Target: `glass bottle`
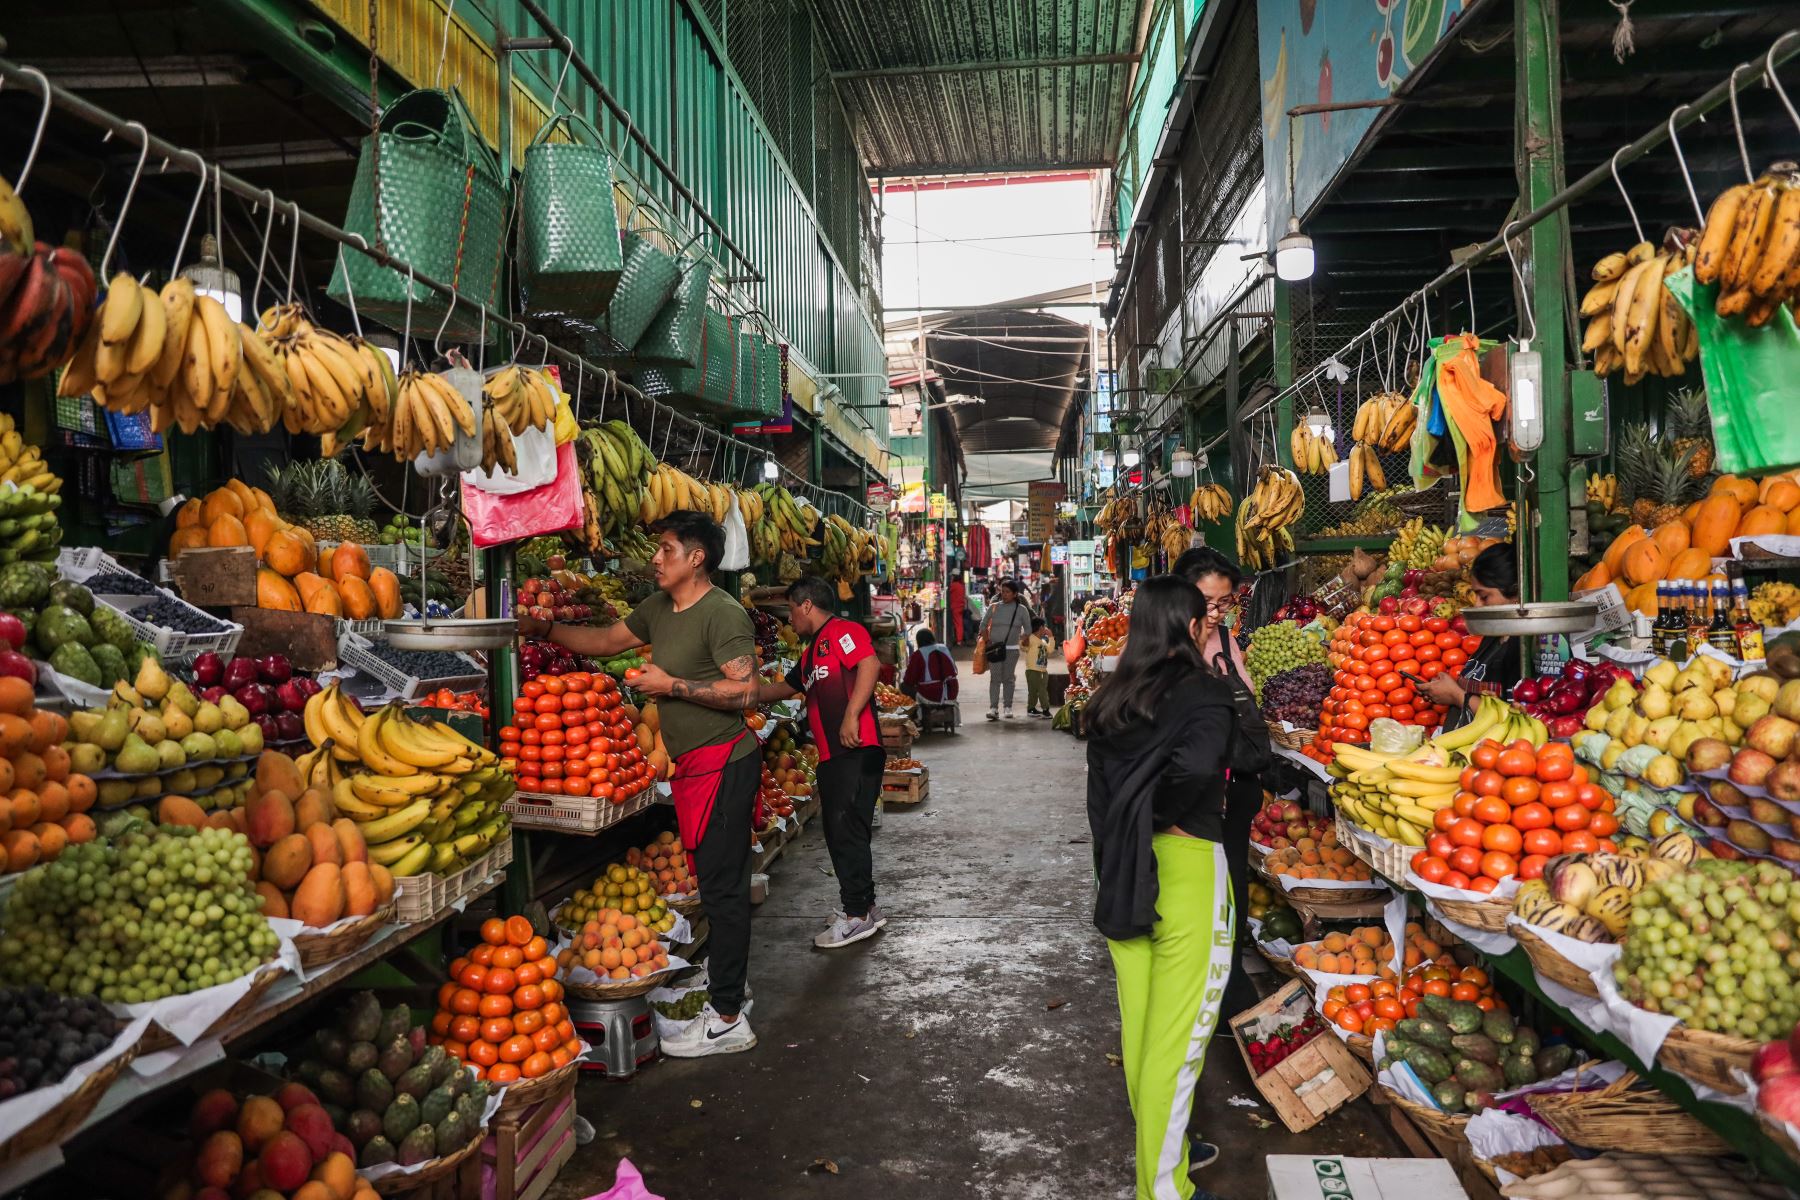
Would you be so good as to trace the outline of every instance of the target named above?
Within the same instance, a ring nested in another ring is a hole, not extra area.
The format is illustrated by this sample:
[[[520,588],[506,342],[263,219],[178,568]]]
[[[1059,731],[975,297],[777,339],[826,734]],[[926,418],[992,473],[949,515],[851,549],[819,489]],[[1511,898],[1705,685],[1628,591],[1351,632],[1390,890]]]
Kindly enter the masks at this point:
[[[1737,640],[1735,628],[1730,613],[1731,602],[1729,585],[1724,579],[1709,581],[1711,616],[1709,622],[1707,639],[1710,646],[1724,654],[1735,657],[1737,653]]]
[[[1652,625],[1651,648],[1653,653],[1666,657],[1669,651],[1673,623],[1676,619],[1675,602],[1676,589],[1673,583],[1662,581],[1656,585],[1657,615]]]
[[[1701,647],[1706,644],[1710,620],[1707,584],[1705,580],[1696,580],[1690,586],[1690,601],[1687,613],[1686,658],[1692,658]]]
[[[1671,585],[1672,612],[1663,653],[1665,657],[1674,662],[1682,662],[1688,657],[1689,635],[1689,618],[1691,610],[1691,589],[1688,583],[1679,581]]]
[[[1742,575],[1734,578],[1731,585],[1732,593],[1736,655],[1743,663],[1763,662],[1765,658],[1763,627],[1750,613],[1748,586]]]

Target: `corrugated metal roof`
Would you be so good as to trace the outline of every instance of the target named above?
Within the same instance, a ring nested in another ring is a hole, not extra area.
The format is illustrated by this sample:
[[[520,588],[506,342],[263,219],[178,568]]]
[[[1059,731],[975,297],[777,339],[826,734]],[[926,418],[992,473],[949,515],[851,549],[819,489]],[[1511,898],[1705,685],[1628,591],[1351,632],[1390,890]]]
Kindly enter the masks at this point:
[[[1108,165],[1114,157],[1129,78],[1139,10],[1151,0],[1011,0],[1002,4],[970,4],[962,0],[813,0],[834,80],[856,127],[864,161],[871,176]]]

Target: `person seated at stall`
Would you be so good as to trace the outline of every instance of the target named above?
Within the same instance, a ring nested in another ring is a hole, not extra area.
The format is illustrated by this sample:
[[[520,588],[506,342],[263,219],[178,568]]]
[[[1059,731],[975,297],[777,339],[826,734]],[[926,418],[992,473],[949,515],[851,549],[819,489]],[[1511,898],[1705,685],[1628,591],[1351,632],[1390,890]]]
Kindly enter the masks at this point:
[[[904,693],[928,704],[955,703],[959,688],[957,668],[950,650],[938,641],[930,630],[920,630],[917,636],[917,647],[909,657],[901,688]]]
[[[1463,709],[1462,720],[1467,717],[1472,697],[1487,693],[1503,696],[1521,679],[1521,648],[1516,635],[1503,638],[1486,637],[1458,673],[1444,672],[1427,681],[1422,690],[1427,700],[1452,708],[1445,726],[1461,724],[1456,709]],[[1497,543],[1480,552],[1469,565],[1471,580],[1478,607],[1519,603],[1518,567],[1513,543]]]

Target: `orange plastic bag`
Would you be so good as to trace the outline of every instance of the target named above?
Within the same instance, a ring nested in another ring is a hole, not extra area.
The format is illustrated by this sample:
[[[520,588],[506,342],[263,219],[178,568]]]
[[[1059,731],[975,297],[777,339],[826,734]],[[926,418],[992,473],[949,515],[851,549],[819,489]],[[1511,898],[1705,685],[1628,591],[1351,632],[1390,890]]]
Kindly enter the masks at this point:
[[[1438,382],[1439,395],[1447,416],[1467,446],[1467,459],[1464,469],[1464,510],[1473,514],[1506,503],[1499,487],[1496,461],[1498,438],[1493,424],[1506,416],[1507,396],[1482,377],[1476,351],[1478,340],[1471,334],[1461,335],[1463,349],[1440,366]]]

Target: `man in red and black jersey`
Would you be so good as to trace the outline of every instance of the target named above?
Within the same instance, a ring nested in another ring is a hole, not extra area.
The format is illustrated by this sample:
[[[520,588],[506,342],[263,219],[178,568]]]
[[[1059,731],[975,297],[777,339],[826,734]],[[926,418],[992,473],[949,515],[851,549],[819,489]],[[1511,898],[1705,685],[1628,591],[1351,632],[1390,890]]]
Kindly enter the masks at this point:
[[[804,576],[789,587],[790,623],[805,641],[799,661],[783,681],[761,685],[758,701],[769,702],[805,694],[811,732],[819,753],[816,783],[819,792],[827,844],[839,882],[843,909],[814,941],[819,948],[837,948],[873,935],[887,923],[875,903],[871,834],[885,761],[872,700],[879,669],[871,637],[859,623],[832,615],[833,587],[818,577]]]

